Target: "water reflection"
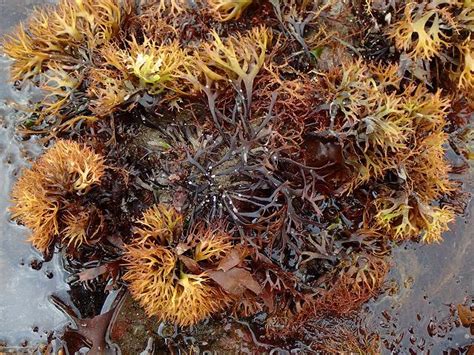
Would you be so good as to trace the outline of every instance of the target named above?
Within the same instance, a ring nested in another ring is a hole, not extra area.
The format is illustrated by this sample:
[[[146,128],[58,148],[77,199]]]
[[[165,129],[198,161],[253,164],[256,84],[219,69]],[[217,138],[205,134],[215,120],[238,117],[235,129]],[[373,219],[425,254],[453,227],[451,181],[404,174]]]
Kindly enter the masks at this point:
[[[468,306],[474,303],[474,281],[472,274],[474,267],[474,231],[473,227],[474,205],[472,200],[464,215],[450,225],[451,230],[444,234],[444,240],[441,244],[425,245],[409,243],[399,248],[394,249],[392,269],[387,281],[394,280],[400,288],[391,296],[386,294],[373,302],[369,308],[369,314],[362,315],[367,323],[386,340],[383,353],[417,354],[430,352],[435,354],[448,353],[459,354],[474,346],[474,338],[469,329],[460,325],[458,317],[455,312],[456,305],[464,303]],[[474,191],[474,172],[463,177],[465,191]]]
[[[15,138],[14,125],[18,115],[13,108],[13,102],[25,102],[25,96],[11,89],[8,80],[8,61],[4,58],[0,58],[0,283],[1,287],[0,298],[0,342],[5,342],[10,345],[14,345],[26,342],[35,343],[46,339],[46,334],[52,330],[63,325],[67,321],[66,317],[47,300],[48,296],[53,293],[60,295],[66,295],[67,287],[64,281],[64,276],[57,258],[47,263],[41,264],[41,257],[26,241],[29,232],[24,228],[10,222],[7,211],[9,203],[9,194],[10,188],[21,168],[27,165],[25,157],[27,151],[29,156],[39,154],[39,148],[33,141],[24,143]],[[0,34],[4,33],[36,5],[46,1],[0,1],[0,13],[2,19],[0,23]]]

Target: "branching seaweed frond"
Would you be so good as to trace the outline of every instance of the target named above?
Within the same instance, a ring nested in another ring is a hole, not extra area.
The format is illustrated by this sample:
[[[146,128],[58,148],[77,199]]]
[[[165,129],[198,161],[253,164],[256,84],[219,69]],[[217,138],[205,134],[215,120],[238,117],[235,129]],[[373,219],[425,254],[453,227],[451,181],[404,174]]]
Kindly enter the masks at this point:
[[[11,66],[10,72],[12,80],[16,81],[19,80],[28,79],[42,72],[44,63],[49,57],[49,55],[40,49],[36,49],[32,37],[27,32],[23,24],[20,24],[14,33],[5,37],[3,45],[3,49],[6,55],[15,60],[14,61]]]
[[[168,319],[179,325],[186,326],[192,325],[222,310],[231,301],[231,297],[227,295],[217,286],[213,286],[208,276],[204,273],[197,275],[181,272],[178,277],[177,286],[173,289],[172,300],[172,308],[168,310]]]
[[[360,117],[368,115],[377,102],[379,92],[376,81],[373,78],[369,68],[362,59],[343,62],[341,67],[333,70],[327,73],[316,73],[323,77],[325,88],[324,93],[328,102],[336,109],[340,110],[344,116],[346,125],[352,125],[359,121]]]
[[[448,207],[435,207],[423,202],[416,196],[410,196],[405,193],[400,193],[393,197],[386,197],[375,200],[376,208],[378,212],[375,218],[378,227],[388,232],[391,238],[395,240],[409,240],[417,237],[421,237],[421,241],[428,243],[438,242],[442,240],[442,233],[448,230],[448,224],[454,220],[454,213],[452,209]]]
[[[272,38],[272,34],[271,30],[264,27],[257,27],[242,35],[232,36],[222,40],[216,31],[212,31],[213,41],[210,43],[203,43],[200,51],[195,54],[195,66],[203,73],[207,80],[206,86],[213,82],[232,82],[238,90],[245,89],[245,97],[250,101],[253,90],[253,84],[255,79],[265,62],[267,49],[271,42]]]
[[[207,260],[214,261],[221,259],[232,249],[231,239],[229,235],[223,231],[222,225],[213,229],[202,226],[198,226],[194,232],[188,237],[190,244],[195,244],[194,249],[194,260],[198,262]]]
[[[75,1],[69,0],[62,0],[56,7],[50,8],[39,8],[35,13],[28,24],[32,37],[38,42],[43,44],[47,50],[49,44],[54,51],[67,50],[66,46],[79,45],[84,42],[88,44],[88,48],[91,49],[106,43],[118,32],[121,20],[121,10],[119,2],[115,0],[79,0]]]
[[[235,19],[239,19],[242,14],[249,5],[252,4],[253,0],[210,0],[209,3],[212,12],[220,21],[224,22]]]
[[[40,88],[43,89],[46,94],[42,102],[42,109],[39,115],[42,118],[48,116],[61,116],[61,111],[70,105],[71,96],[80,85],[82,80],[77,72],[69,72],[63,69],[61,64],[56,62],[50,62],[49,65],[48,71],[41,76],[41,81]]]
[[[412,118],[414,126],[419,133],[431,131],[442,131],[446,124],[446,117],[450,108],[450,100],[442,95],[441,89],[432,94],[422,85],[418,86],[410,85],[406,87],[404,95],[402,95],[403,101],[402,107],[406,115]]]
[[[90,223],[90,214],[87,210],[74,214],[68,211],[66,213],[62,220],[65,226],[64,230],[62,231],[63,235],[63,240],[68,247],[71,246],[77,248],[84,244],[89,244],[88,232],[88,228]]]
[[[44,183],[49,187],[61,188],[66,192],[70,192],[83,193],[92,186],[98,184],[104,174],[105,170],[104,158],[100,155],[95,153],[89,147],[83,146],[76,142],[67,140],[59,140],[48,152],[39,159],[35,165],[35,169],[41,173]]]
[[[432,207],[428,205],[424,204],[419,204],[419,208],[420,216],[425,222],[425,228],[421,237],[421,241],[427,243],[438,243],[442,241],[442,233],[449,230],[448,224],[454,221],[455,217],[455,213],[451,208],[447,207]]]
[[[364,128],[364,134],[366,138],[365,151],[371,149],[380,150],[384,156],[403,149],[405,147],[404,143],[408,138],[410,133],[413,131],[411,126],[412,122],[410,118],[406,116],[400,107],[401,98],[393,94],[390,95],[383,93],[379,95],[379,101],[374,109],[373,113],[363,118],[360,126]]]
[[[376,295],[380,290],[389,269],[387,263],[384,258],[375,256],[367,253],[361,253],[341,262],[332,276],[333,280],[330,283],[329,289],[324,292],[314,300],[313,308],[313,312],[319,315],[331,315],[346,316],[357,310],[363,304]]]
[[[139,243],[144,243],[149,240],[157,242],[162,245],[167,245],[171,244],[175,241],[177,236],[181,234],[183,226],[183,216],[173,208],[170,208],[164,205],[159,204],[153,206],[144,212],[142,218],[137,221],[137,226],[134,231],[140,236]]]
[[[408,200],[408,196],[402,194],[401,196],[394,198],[389,197],[376,200],[376,207],[378,212],[375,218],[377,226],[391,233],[391,237],[395,240],[403,240],[410,239],[418,235],[420,231],[413,218],[414,211]]]
[[[419,12],[415,3],[409,2],[405,7],[404,18],[398,21],[391,26],[389,30],[389,35],[395,42],[396,47],[407,52],[410,57],[417,59],[429,59],[439,55],[443,47],[448,46],[447,35],[443,32],[441,27],[442,23],[442,19],[439,9],[434,9],[424,12]]]
[[[8,36],[4,42],[5,53],[14,60],[11,73],[14,80],[21,80],[28,79],[43,71],[50,60],[59,60],[66,64],[74,64],[83,59],[85,52],[91,51],[110,41],[118,31],[121,21],[121,6],[117,0],[61,0],[57,6],[40,8],[34,12],[27,23],[19,26],[15,32]],[[83,53],[78,49],[83,48]]]
[[[178,83],[182,77],[182,73],[186,72],[189,58],[185,50],[181,49],[179,44],[176,40],[170,44],[165,44],[159,45],[155,42],[145,37],[142,43],[138,43],[134,37],[130,43],[129,53],[126,54],[125,60],[129,73],[138,79],[141,86],[147,89],[150,94],[157,94],[166,89],[179,92],[185,92]]]
[[[153,12],[159,16],[168,16],[166,15],[176,16],[184,12],[187,8],[188,2],[185,0],[139,0],[138,2],[141,7],[146,10],[151,8]]]
[[[461,54],[461,63],[459,67],[458,80],[458,87],[466,93],[472,96],[472,92],[474,89],[474,47],[473,40],[471,40],[471,34],[462,44],[461,43],[458,47]],[[474,18],[474,12],[473,15]]]
[[[121,72],[116,70],[99,68],[94,68],[89,71],[89,86],[87,90],[87,94],[90,99],[89,108],[97,117],[103,117],[108,115],[113,112],[127,101],[137,90],[130,82],[126,81]],[[133,103],[129,106],[133,107]]]
[[[430,201],[438,198],[455,190],[455,186],[449,177],[450,167],[445,157],[445,150],[443,146],[448,139],[446,132],[433,132],[425,137],[419,139],[416,146],[410,153],[409,159],[404,160],[410,189],[417,192],[424,201]]]

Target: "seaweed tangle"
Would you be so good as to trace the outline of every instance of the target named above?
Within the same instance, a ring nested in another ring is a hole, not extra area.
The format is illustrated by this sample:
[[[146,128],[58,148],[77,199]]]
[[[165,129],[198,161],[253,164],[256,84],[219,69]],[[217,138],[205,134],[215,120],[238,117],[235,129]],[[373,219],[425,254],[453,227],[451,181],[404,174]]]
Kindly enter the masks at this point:
[[[473,72],[472,45],[473,4],[469,1],[394,2],[391,8],[374,1],[343,3],[336,1],[194,1],[61,1],[55,6],[37,10],[3,42],[3,50],[12,59],[11,76],[19,90],[27,83],[40,87],[42,97],[30,103],[28,119],[19,123],[20,132],[58,141],[21,175],[12,192],[12,218],[32,229],[31,243],[45,255],[56,245],[66,248],[66,258],[80,285],[108,291],[124,284],[149,316],[186,327],[220,315],[252,318],[269,340],[305,340],[315,349],[352,349],[357,346],[375,347],[379,339],[350,339],[343,345],[337,336],[322,339],[313,334],[328,319],[351,317],[365,302],[381,293],[390,263],[390,251],[403,241],[439,242],[462,209],[460,185],[452,178],[457,169],[447,158],[448,143],[465,162],[470,156]]]

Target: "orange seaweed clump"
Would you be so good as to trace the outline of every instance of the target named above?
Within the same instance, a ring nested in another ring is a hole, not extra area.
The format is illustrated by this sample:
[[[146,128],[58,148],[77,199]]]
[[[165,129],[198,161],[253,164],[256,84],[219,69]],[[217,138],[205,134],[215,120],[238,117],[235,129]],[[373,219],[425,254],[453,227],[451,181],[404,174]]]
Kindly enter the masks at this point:
[[[379,292],[386,275],[389,269],[386,261],[381,257],[363,253],[354,256],[351,260],[342,263],[338,268],[339,271],[333,275],[334,281],[330,283],[328,290],[323,293],[322,297],[316,300],[313,307],[317,313],[332,314],[343,316],[347,315],[356,310],[363,304],[373,297]]]
[[[118,107],[126,102],[131,96],[135,92],[135,88],[131,85],[126,85],[122,72],[109,69],[94,68],[90,70],[89,75],[90,84],[87,90],[87,94],[90,99],[89,109],[96,115],[100,117],[106,116],[112,112]]]
[[[216,287],[209,285],[210,279],[205,273],[195,274],[179,270],[179,261],[177,255],[167,248],[149,243],[127,246],[125,255],[128,270],[123,279],[129,282],[129,289],[132,295],[144,308],[148,316],[156,316],[161,320],[165,320],[183,326],[188,326],[196,323],[223,309],[227,304],[229,297],[225,295],[223,291]]]
[[[67,64],[76,63],[83,54],[80,49],[89,52],[109,41],[118,32],[121,21],[121,10],[118,0],[61,0],[57,6],[36,10],[25,25],[20,25],[16,31],[5,38],[4,45],[5,53],[14,60],[11,71],[13,80],[25,80],[42,72],[51,60],[58,60]]]
[[[277,66],[270,63],[258,76],[256,80],[254,94],[254,106],[257,117],[264,116],[268,108],[272,98],[276,96],[275,102],[272,108],[272,112],[279,118],[275,123],[275,128],[280,132],[284,132],[285,141],[295,140],[300,144],[303,140],[303,134],[307,125],[315,126],[317,129],[323,127],[326,122],[321,115],[314,115],[315,108],[322,103],[317,94],[318,87],[316,82],[309,75],[293,71],[290,73],[296,77],[291,80],[287,79],[283,81],[283,71],[289,71],[286,65]]]
[[[150,208],[144,213],[143,218],[138,221],[139,226],[136,230],[138,237],[133,244],[126,246],[124,257],[127,263],[127,271],[123,279],[129,283],[129,289],[132,295],[142,306],[148,315],[183,326],[193,325],[217,312],[223,310],[232,300],[231,296],[213,282],[206,270],[223,258],[231,247],[230,239],[224,234],[208,229],[199,229],[199,233],[194,234],[187,243],[178,243],[183,221],[181,216],[174,210],[161,205]]]
[[[68,243],[77,246],[81,245],[85,240],[85,231],[78,230],[78,226],[87,224],[85,215],[76,223],[68,222],[71,218],[66,215],[65,221],[59,216],[67,201],[65,197],[68,193],[84,194],[91,186],[99,184],[100,180],[104,173],[105,167],[103,157],[95,153],[89,148],[72,141],[60,140],[34,163],[30,169],[25,170],[13,188],[11,195],[13,204],[10,210],[13,218],[32,230],[30,240],[37,249],[44,253],[60,233],[62,222],[67,224],[66,232]],[[74,216],[75,220],[79,216]]]
[[[64,226],[61,235],[61,239],[67,247],[72,247],[76,249],[82,245],[92,245],[97,236],[102,230],[103,224],[99,214],[99,223],[94,224],[94,217],[97,217],[97,212],[92,208],[82,208],[78,211],[66,210],[61,219]]]
[[[450,167],[445,157],[444,145],[448,142],[448,135],[444,132],[450,110],[450,100],[444,96],[442,91],[430,92],[424,86],[407,85],[402,93],[399,89],[401,80],[398,76],[398,66],[394,65],[384,68],[379,65],[371,65],[361,60],[352,61],[343,64],[343,71],[336,69],[328,73],[319,73],[323,78],[323,91],[327,100],[335,109],[334,125],[337,130],[344,131],[350,130],[354,132],[347,141],[348,163],[353,166],[355,173],[352,183],[352,189],[370,181],[383,179],[389,173],[395,173],[403,182],[407,191],[417,193],[423,200],[429,202],[453,191],[454,187],[449,178]]]
[[[59,140],[47,153],[38,160],[35,167],[41,175],[45,185],[51,188],[58,187],[62,190],[69,192],[84,193],[92,186],[98,184],[105,171],[105,164],[102,156],[93,152],[90,148],[83,146],[76,142],[68,140]]]
[[[362,252],[348,257],[340,262],[338,266],[331,272],[323,276],[320,280],[319,285],[313,294],[308,294],[305,298],[304,302],[293,316],[289,314],[289,318],[285,322],[285,326],[277,332],[279,336],[292,337],[300,333],[302,329],[306,329],[313,322],[335,317],[345,317],[349,316],[355,312],[366,302],[379,294],[386,276],[389,270],[389,266],[385,258],[381,255]]]
[[[29,239],[35,248],[43,252],[47,250],[54,238],[59,232],[58,214],[60,207],[60,203],[53,197],[48,196],[47,192],[41,184],[41,175],[33,165],[33,169],[25,170],[13,188],[11,195],[13,201],[13,205],[10,210],[12,214],[12,219],[17,220],[31,230],[32,234]]]

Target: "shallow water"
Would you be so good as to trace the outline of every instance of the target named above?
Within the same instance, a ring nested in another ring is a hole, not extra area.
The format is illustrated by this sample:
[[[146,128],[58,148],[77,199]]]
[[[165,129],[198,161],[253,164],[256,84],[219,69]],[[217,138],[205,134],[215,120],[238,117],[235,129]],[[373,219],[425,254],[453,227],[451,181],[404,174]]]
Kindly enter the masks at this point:
[[[14,124],[19,115],[13,108],[13,102],[21,103],[25,101],[25,94],[12,90],[8,81],[8,60],[1,56],[0,61],[0,283],[1,287],[0,298],[0,341],[8,344],[33,343],[46,340],[46,333],[65,324],[67,318],[49,302],[48,298],[52,293],[60,295],[65,294],[68,288],[64,280],[64,274],[57,258],[40,266],[41,256],[25,241],[28,237],[28,230],[9,221],[7,209],[9,205],[9,191],[20,169],[28,164],[25,155],[34,156],[40,152],[40,147],[33,142],[20,142],[14,132]],[[0,12],[1,16],[0,33],[4,33],[21,18],[25,16],[27,11],[41,1],[0,1]]]
[[[453,315],[453,309],[459,304],[474,305],[474,204],[472,199],[465,214],[450,225],[451,230],[444,234],[444,240],[441,244],[425,245],[409,243],[393,251],[392,269],[386,283],[394,281],[398,284],[398,291],[393,296],[385,295],[368,305],[368,315],[365,321],[388,342],[383,352],[389,354],[391,348],[403,354],[412,353],[416,354],[423,353],[441,354],[445,351],[455,351],[451,354],[465,353],[470,346],[474,348],[474,336],[469,329],[460,325],[458,317]],[[474,175],[473,171],[462,177],[465,191],[474,191]]]

